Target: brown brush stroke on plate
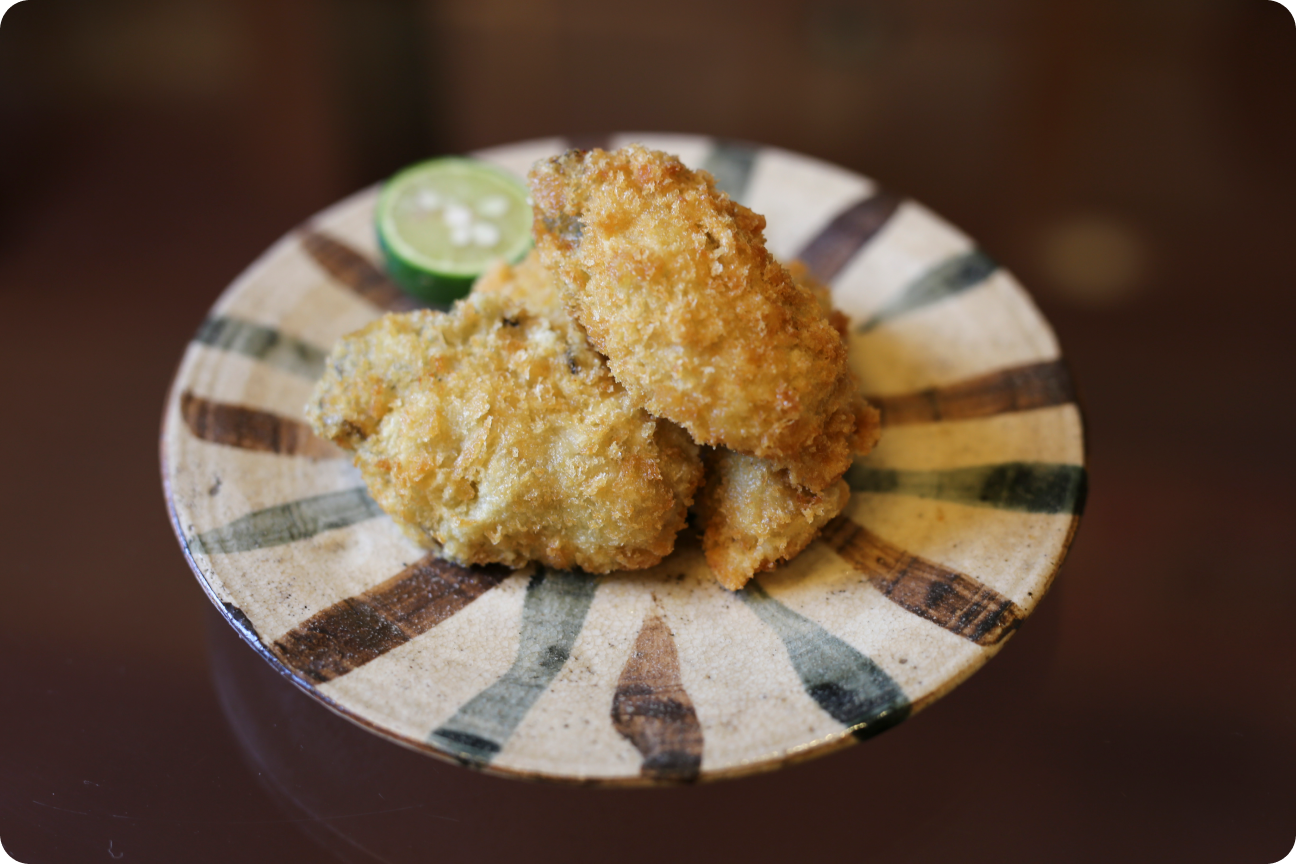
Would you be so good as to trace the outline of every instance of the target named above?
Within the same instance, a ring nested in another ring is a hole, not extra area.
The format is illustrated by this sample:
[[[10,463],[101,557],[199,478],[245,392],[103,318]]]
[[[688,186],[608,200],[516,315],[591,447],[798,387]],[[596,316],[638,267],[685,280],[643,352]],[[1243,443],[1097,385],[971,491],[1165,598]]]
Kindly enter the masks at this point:
[[[1026,616],[1026,612],[1014,602],[968,576],[906,552],[845,517],[838,517],[826,526],[820,538],[893,602],[949,631],[982,646],[996,645],[1015,630]]]
[[[300,235],[302,246],[315,262],[335,279],[375,306],[388,311],[401,312],[421,308],[422,304],[399,288],[384,272],[363,254],[336,238],[319,231],[307,230]]]
[[[308,425],[292,419],[257,409],[206,399],[186,390],[180,396],[181,414],[190,432],[201,440],[242,449],[284,455],[298,455],[318,459],[340,458],[343,451],[314,434]]]
[[[650,612],[641,629],[630,657],[622,671],[613,700],[612,717],[616,730],[631,742],[642,755],[641,776],[658,780],[688,781],[696,779],[700,769],[703,743],[702,730],[692,703],[682,684],[678,657],[670,629],[655,612]]]
[[[271,650],[290,668],[318,683],[326,682],[362,666],[446,620],[499,583],[513,571],[503,567],[464,567],[429,554],[388,580],[359,595],[341,601],[311,617],[274,642]]]
[[[866,245],[890,219],[903,199],[886,191],[879,190],[872,196],[856,202],[839,213],[793,257],[804,262],[818,279],[828,282],[837,276],[856,253]]]
[[[1061,359],[1003,369],[943,386],[907,393],[884,396],[867,395],[867,400],[880,410],[883,425],[894,426],[980,418],[1060,405],[1075,402],[1075,392],[1069,372]]]

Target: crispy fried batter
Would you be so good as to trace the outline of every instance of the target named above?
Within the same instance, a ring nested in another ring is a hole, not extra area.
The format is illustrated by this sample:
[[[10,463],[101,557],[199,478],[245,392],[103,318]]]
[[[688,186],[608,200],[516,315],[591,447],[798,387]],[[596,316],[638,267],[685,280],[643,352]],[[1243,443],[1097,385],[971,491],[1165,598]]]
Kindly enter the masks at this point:
[[[509,302],[526,307],[529,311],[565,328],[570,327],[572,322],[566,311],[561,291],[561,286],[555,274],[547,268],[533,247],[522,261],[512,266],[502,262],[495,265],[480,277],[472,288],[473,294],[490,294],[498,296]]]
[[[687,428],[696,441],[766,458],[787,469],[793,482],[817,491],[826,488],[848,468],[853,452],[867,450],[865,408],[846,366],[846,346],[809,290],[798,285],[764,247],[764,219],[716,190],[710,174],[688,170],[677,158],[632,145],[616,152],[574,151],[537,164],[528,175],[535,209],[534,234],[544,262],[561,276],[567,306],[636,403]]]
[[[765,460],[725,450],[710,450],[706,458],[706,490],[699,495],[698,508],[706,558],[718,582],[735,591],[753,576],[797,555],[816,537],[824,524],[840,512],[849,498],[849,488],[840,479],[818,494],[790,483],[786,471]],[[557,279],[541,262],[534,251],[516,267],[498,266],[479,279],[473,291],[499,295],[569,327]],[[844,314],[833,308],[829,289],[813,277],[801,261],[792,261],[787,268],[794,281],[810,291],[835,329],[844,336],[849,322]],[[878,429],[876,412],[866,415],[871,445]]]
[[[501,563],[516,567],[533,560],[558,568],[580,567],[592,573],[652,566],[670,552],[702,475],[698,449],[680,428],[657,420],[636,406],[570,320],[552,321],[509,299],[509,290],[480,293],[460,302],[450,314],[426,311],[387,316],[343,339],[335,348],[307,413],[318,434],[355,451],[355,459],[377,503],[416,541],[459,563]],[[527,278],[511,268],[496,272],[494,279]]]
[[[703,535],[703,546],[707,561],[719,582],[734,591],[743,586],[755,573],[765,571],[801,552],[817,536],[821,528],[844,508],[850,496],[849,486],[839,478],[817,494],[791,482],[786,471],[769,461],[721,449],[710,452],[706,457],[707,484],[697,504]],[[834,327],[845,338],[849,322],[843,313],[833,308],[829,289],[813,277],[801,261],[792,261],[787,268],[796,283],[809,289]],[[857,434],[871,450],[880,436],[880,417],[874,408],[865,405],[858,416]]]
[[[787,473],[768,461],[720,448],[709,452],[706,459],[707,483],[698,500],[697,508],[704,528],[703,547],[708,565],[718,581],[730,590],[739,590],[755,573],[767,570],[799,553],[816,537],[823,525],[839,513],[849,500],[850,492],[846,482],[839,478],[818,494],[794,485],[787,478]]]
[[[795,283],[809,290],[814,297],[830,324],[844,340],[848,339],[849,327],[849,318],[842,312],[833,307],[830,288],[815,278],[807,265],[798,258],[787,264],[787,270]]]

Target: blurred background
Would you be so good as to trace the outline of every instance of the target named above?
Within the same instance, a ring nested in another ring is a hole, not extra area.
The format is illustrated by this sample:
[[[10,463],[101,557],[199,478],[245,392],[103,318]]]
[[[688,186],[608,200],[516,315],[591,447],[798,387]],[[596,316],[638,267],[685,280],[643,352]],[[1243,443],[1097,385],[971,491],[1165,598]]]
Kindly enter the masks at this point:
[[[0,603],[0,648],[9,662],[0,727],[0,840],[16,860],[363,861],[528,859],[535,860],[764,860],[1277,862],[1296,842],[1296,574],[1291,552],[1296,294],[1291,263],[1296,223],[1296,24],[1271,0],[761,0],[635,4],[559,0],[24,0],[0,24],[0,364],[4,406],[4,599]],[[269,244],[319,209],[417,159],[531,138],[617,130],[689,132],[772,144],[838,163],[918,199],[965,230],[1030,288],[1059,335],[1081,391],[1088,424],[1092,492],[1078,539],[1053,591],[1000,656],[940,704],[868,744],[773,775],[661,793],[552,788],[486,778],[409,753],[346,724],[281,681],[209,608],[171,534],[160,488],[155,439],[168,383],[186,343],[221,290]]]

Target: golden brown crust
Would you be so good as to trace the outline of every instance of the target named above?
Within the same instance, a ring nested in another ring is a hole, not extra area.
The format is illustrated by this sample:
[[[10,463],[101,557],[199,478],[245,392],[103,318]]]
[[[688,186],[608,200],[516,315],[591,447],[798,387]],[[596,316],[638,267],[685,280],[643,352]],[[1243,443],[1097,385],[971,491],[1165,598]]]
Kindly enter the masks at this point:
[[[632,145],[616,152],[574,151],[537,164],[529,175],[536,217],[534,225],[537,247],[547,266],[561,276],[567,306],[636,403],[685,427],[696,441],[769,459],[788,471],[794,483],[821,491],[841,476],[864,441],[856,427],[863,405],[846,364],[846,345],[811,291],[796,282],[764,247],[764,219],[716,190],[710,174],[688,170],[677,158]]]
[[[515,266],[500,262],[490,268],[475,283],[472,290],[475,295],[490,294],[527,308],[530,312],[566,326],[569,319],[565,307],[558,279],[545,265],[533,247],[524,259]]]
[[[670,553],[702,475],[698,449],[681,430],[655,419],[634,404],[569,318],[553,322],[500,291],[478,293],[457,304],[450,314],[426,311],[387,316],[340,341],[307,412],[318,434],[351,449],[374,498],[414,540],[459,563],[501,563],[515,567],[534,560],[556,568],[580,567],[594,573],[651,566]],[[495,275],[504,282],[515,275],[508,268]]]
[[[822,527],[844,508],[850,497],[849,487],[839,476],[823,491],[813,492],[790,482],[787,470],[781,470],[772,462],[719,449],[706,456],[707,484],[699,499],[698,508],[705,555],[719,582],[734,591],[741,587],[756,573],[768,570],[800,553],[818,534]],[[836,434],[853,435],[858,452],[870,451],[880,438],[880,415],[859,396],[853,374],[850,378],[851,397],[845,401],[855,413],[854,426],[832,426],[840,420],[835,414],[824,437],[830,439]],[[844,314],[833,308],[829,289],[814,278],[802,261],[792,261],[787,268],[796,283],[809,289],[830,321],[845,340],[849,321]]]
[[[787,269],[794,282],[810,291],[833,328],[845,341],[849,338],[849,318],[842,312],[833,307],[829,287],[815,278],[807,265],[798,258],[787,264]]]
[[[706,455],[707,483],[699,497],[697,507],[703,530],[703,550],[709,566],[718,581],[730,590],[738,590],[753,576],[797,555],[816,537],[823,526],[841,511],[849,499],[850,491],[844,480],[838,479],[818,494],[794,485],[787,479],[787,473],[768,461],[727,450],[712,450]]]

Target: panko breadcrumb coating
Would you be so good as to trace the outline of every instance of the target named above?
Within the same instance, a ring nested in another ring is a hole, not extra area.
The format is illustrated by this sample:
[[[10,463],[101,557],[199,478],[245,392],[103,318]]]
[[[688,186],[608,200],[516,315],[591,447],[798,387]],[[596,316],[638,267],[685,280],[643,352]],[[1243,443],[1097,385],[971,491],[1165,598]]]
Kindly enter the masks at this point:
[[[705,491],[698,494],[697,508],[706,559],[717,580],[732,591],[740,588],[756,573],[766,571],[801,552],[818,534],[823,525],[841,511],[849,499],[849,488],[840,478],[819,494],[791,483],[786,472],[769,461],[722,449],[710,451],[705,460],[706,472]],[[483,276],[474,287],[474,292],[496,294],[569,327],[570,319],[564,309],[558,278],[543,265],[534,249],[527,259],[515,266],[499,265]],[[836,331],[845,338],[849,320],[832,306],[829,289],[815,279],[802,262],[792,261],[786,266],[795,283],[809,290]],[[876,439],[879,427],[877,413],[870,410],[865,418],[870,446]]]
[[[828,487],[847,469],[855,452],[867,449],[865,405],[846,367],[846,345],[809,289],[799,286],[764,247],[764,219],[717,191],[709,173],[691,171],[675,157],[634,145],[615,151],[574,151],[537,163],[528,176],[535,212],[534,235],[545,264],[561,276],[567,307],[638,405],[687,428],[695,441],[766,458],[788,471],[793,483],[817,491]]]
[[[415,541],[449,559],[468,564],[500,563],[516,567],[533,560],[555,568],[579,567],[595,573],[652,566],[670,553],[702,475],[698,448],[679,427],[656,420],[633,403],[571,321],[552,321],[499,294],[481,293],[459,302],[449,314],[426,310],[386,316],[345,338],[335,347],[307,412],[313,429],[322,436],[355,451],[355,460],[377,502]]]
[[[848,340],[849,326],[849,317],[832,305],[831,292],[828,286],[817,280],[804,262],[799,259],[795,259],[786,265],[789,274],[796,284],[810,290],[830,324],[844,340]]]
[[[706,458],[707,484],[698,499],[697,508],[703,528],[703,550],[710,569],[720,583],[730,590],[739,590],[755,573],[767,570],[799,553],[816,537],[823,526],[841,511],[849,499],[850,491],[845,481],[839,478],[827,488],[816,493],[789,483],[785,472],[768,461],[723,449],[711,451]]]
[[[731,590],[740,589],[751,577],[799,554],[818,534],[821,528],[844,508],[850,497],[849,487],[840,477],[819,493],[793,484],[785,471],[769,461],[722,449],[711,451],[705,459],[707,479],[697,505],[706,559],[717,580]],[[846,315],[833,308],[828,288],[814,279],[802,261],[792,261],[787,268],[794,281],[811,292],[834,327],[845,339],[849,323]],[[857,432],[867,441],[870,450],[880,435],[880,416],[869,405],[860,416]]]
[[[529,311],[565,328],[573,327],[565,308],[559,280],[553,272],[546,268],[536,250],[532,248],[526,257],[516,265],[501,263],[496,264],[479,278],[472,288],[473,294],[489,294],[497,296],[508,302],[523,306]],[[572,337],[585,341],[583,332]]]

